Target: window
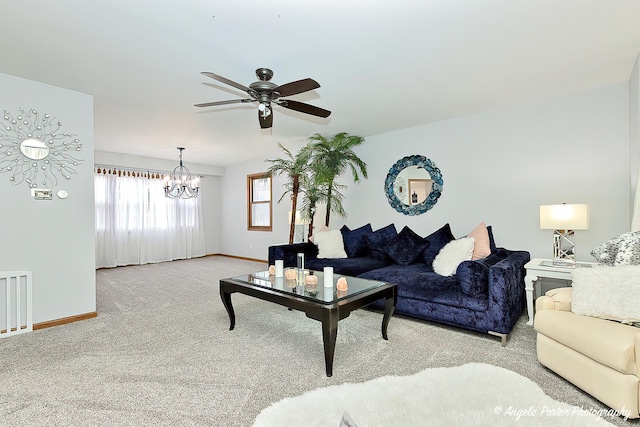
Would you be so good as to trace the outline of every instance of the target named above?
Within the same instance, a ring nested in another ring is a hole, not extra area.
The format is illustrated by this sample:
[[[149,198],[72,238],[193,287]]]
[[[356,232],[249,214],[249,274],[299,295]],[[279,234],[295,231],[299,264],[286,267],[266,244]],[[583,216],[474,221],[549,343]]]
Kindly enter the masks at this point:
[[[267,231],[272,231],[272,205],[271,201],[272,197],[272,187],[271,178],[268,173],[264,172],[247,176],[248,224],[248,230]]]
[[[141,264],[202,256],[206,254],[201,198],[172,200],[165,197],[160,176],[98,167],[94,181],[95,197],[96,267],[114,267],[120,265]]]

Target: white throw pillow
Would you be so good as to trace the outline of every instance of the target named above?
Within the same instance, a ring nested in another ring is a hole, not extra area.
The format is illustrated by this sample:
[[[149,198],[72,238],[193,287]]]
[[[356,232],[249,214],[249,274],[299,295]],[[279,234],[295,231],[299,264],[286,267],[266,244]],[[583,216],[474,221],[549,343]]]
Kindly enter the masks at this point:
[[[320,231],[314,234],[314,242],[318,247],[319,252],[316,258],[347,258],[347,255],[344,249],[344,246],[342,234],[340,230],[328,230],[326,231]]]
[[[640,322],[640,266],[618,266],[614,267],[602,266],[598,266],[590,268],[576,268],[573,272],[571,311],[576,314],[618,321],[625,323]]]
[[[450,242],[443,247],[433,261],[433,269],[435,273],[444,276],[450,276],[454,275],[459,264],[466,260],[471,260],[473,254],[475,239],[472,237],[464,237]]]

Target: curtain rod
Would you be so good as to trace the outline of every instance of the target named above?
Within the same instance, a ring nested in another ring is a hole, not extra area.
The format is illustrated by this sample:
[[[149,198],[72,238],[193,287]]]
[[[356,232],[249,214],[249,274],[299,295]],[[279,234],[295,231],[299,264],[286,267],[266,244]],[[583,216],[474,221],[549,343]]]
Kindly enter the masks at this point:
[[[112,165],[100,163],[94,163],[94,170],[98,168],[116,169],[129,171],[133,172],[150,173],[170,174],[174,171],[170,171],[156,168],[141,168],[122,166]],[[205,176],[197,174],[192,174],[193,176],[197,176],[202,179]]]

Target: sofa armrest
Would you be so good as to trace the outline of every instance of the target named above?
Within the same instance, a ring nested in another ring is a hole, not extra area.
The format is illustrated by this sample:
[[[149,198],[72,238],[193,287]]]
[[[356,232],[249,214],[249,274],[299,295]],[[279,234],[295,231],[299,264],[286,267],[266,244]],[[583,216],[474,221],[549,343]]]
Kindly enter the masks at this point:
[[[304,243],[287,244],[271,246],[268,249],[268,261],[269,265],[274,265],[276,259],[283,259],[285,267],[296,267],[297,263],[297,253],[304,253],[306,259],[316,258],[318,253],[318,249],[316,245],[310,242],[302,242]]]
[[[571,311],[572,287],[564,287],[549,290],[545,294],[536,299],[536,311],[545,310]]]
[[[488,295],[489,301],[489,314],[497,324],[506,330],[498,330],[494,332],[509,333],[511,328],[517,321],[524,310],[525,304],[525,283],[524,279],[526,271],[524,265],[531,260],[529,252],[523,251],[508,251],[508,256],[493,265],[489,267]]]

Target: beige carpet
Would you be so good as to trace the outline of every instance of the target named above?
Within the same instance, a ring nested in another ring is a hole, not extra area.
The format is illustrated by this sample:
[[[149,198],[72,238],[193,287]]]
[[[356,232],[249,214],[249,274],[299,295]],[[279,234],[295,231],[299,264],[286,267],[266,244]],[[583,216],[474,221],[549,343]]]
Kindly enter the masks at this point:
[[[236,330],[228,331],[229,319],[219,298],[218,281],[222,278],[264,268],[263,264],[220,257],[207,257],[193,260],[101,270],[97,272],[98,318],[32,332],[0,340],[0,426],[250,426],[261,411],[276,402],[323,386],[362,382],[387,375],[412,375],[427,368],[456,366],[471,362],[485,363],[503,367],[531,379],[550,397],[579,407],[600,409],[604,406],[540,365],[535,356],[535,334],[522,317],[505,349],[495,337],[394,316],[389,325],[389,341],[382,340],[380,333],[381,313],[359,310],[339,323],[333,378],[325,377],[321,325],[298,312],[238,294],[232,297],[236,313]],[[628,425],[622,421],[613,419],[617,425]]]

